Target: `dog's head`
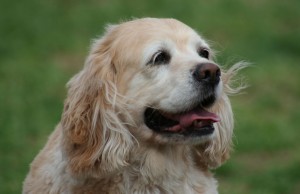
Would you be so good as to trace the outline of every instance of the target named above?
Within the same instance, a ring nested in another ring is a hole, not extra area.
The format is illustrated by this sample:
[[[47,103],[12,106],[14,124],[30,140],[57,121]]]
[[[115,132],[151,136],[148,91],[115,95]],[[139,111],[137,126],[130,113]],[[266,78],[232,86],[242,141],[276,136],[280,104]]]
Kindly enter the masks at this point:
[[[216,167],[226,160],[230,149],[233,126],[233,118],[230,103],[226,94],[234,91],[228,86],[231,75],[235,74],[235,69],[225,72],[212,60],[213,53],[206,41],[188,26],[176,20],[147,18],[135,20],[108,27],[105,35],[94,42],[90,54],[82,71],[71,79],[68,84],[69,90],[62,119],[62,126],[64,130],[65,143],[73,171],[82,171],[98,165],[102,172],[110,172],[125,165],[128,160],[129,154],[137,141],[139,145],[145,142],[150,146],[161,145],[169,146],[179,145],[189,145],[194,152],[195,158],[205,166]]]

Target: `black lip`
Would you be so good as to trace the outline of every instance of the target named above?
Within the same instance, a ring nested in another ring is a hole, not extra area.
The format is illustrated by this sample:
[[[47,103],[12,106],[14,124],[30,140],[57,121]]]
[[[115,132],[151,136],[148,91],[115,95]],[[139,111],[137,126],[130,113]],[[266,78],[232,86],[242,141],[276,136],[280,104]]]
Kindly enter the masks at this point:
[[[165,128],[171,127],[178,124],[178,122],[170,119],[168,119],[161,114],[158,110],[151,108],[147,108],[144,113],[144,121],[148,128],[149,128],[155,131],[159,132],[164,131]]]
[[[148,128],[149,128],[157,133],[168,136],[178,135],[186,137],[190,136],[203,136],[211,134],[214,132],[214,128],[213,124],[211,124],[204,126],[200,128],[196,128],[192,127],[185,129],[181,131],[175,132],[167,130],[165,129],[179,124],[178,122],[164,117],[158,110],[151,108],[147,108],[144,113],[144,122]]]
[[[190,128],[183,132],[183,135],[186,136],[202,136],[209,135],[213,133],[215,128],[214,127],[212,124],[210,125],[208,125],[200,128],[194,129],[196,128]]]
[[[214,128],[213,124],[211,124],[204,126],[200,128],[196,128],[190,127],[190,128],[175,132],[167,130],[166,129],[179,124],[178,121],[177,121],[167,118],[160,113],[164,111],[149,107],[145,109],[144,116],[144,122],[148,128],[160,134],[170,135],[174,134],[178,135],[179,134],[185,136],[199,136],[208,135],[214,132]],[[206,88],[204,92],[204,93],[209,94],[194,106],[192,106],[190,110],[191,110],[198,107],[204,108],[208,108],[212,106],[216,100],[216,98],[215,94],[211,92],[210,88]],[[178,114],[190,111],[188,110],[184,110],[186,111],[175,113]]]

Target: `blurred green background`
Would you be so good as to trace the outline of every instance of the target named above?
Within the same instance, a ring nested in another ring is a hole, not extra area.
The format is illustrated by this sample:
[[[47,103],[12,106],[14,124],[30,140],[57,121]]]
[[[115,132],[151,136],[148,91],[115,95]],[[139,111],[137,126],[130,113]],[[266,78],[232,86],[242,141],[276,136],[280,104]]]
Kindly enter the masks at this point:
[[[229,66],[235,62],[242,60],[252,62],[252,66],[242,72],[250,86],[243,95],[231,97],[235,113],[236,123],[234,140],[235,149],[230,160],[223,166],[215,171],[221,194],[300,194],[300,22],[300,0],[294,0],[185,0],[153,0],[149,1],[135,0],[120,1],[114,0],[28,0],[24,1],[0,0],[0,7],[0,182],[0,193],[7,194],[20,193],[22,182],[34,157],[46,142],[47,137],[59,121],[66,92],[65,85],[72,75],[80,70],[87,54],[91,39],[101,35],[105,23],[115,23],[135,17],[171,17],[176,18],[191,26],[212,42],[213,48],[218,51],[217,61],[221,64]]]

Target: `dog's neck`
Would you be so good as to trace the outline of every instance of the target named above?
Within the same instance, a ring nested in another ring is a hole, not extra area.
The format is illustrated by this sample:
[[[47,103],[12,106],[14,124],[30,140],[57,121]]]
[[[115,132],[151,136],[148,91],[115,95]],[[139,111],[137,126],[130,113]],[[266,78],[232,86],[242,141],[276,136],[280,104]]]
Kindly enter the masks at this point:
[[[167,191],[167,193],[205,193],[207,186],[215,182],[209,171],[204,171],[199,168],[192,157],[193,156],[191,148],[183,145],[179,146],[172,145],[174,146],[152,146],[149,150],[149,146],[140,146],[133,152],[128,166],[121,172],[121,176],[127,177],[124,181],[129,181],[124,185],[130,185],[130,187],[136,187],[137,190],[149,188],[149,191],[159,190],[159,193],[163,193]],[[206,177],[205,180],[201,180],[201,177]],[[196,190],[188,190],[193,187]]]
[[[135,171],[134,174],[141,174],[141,176],[146,177],[152,180],[162,178],[166,176],[179,177],[190,168],[194,166],[192,157],[190,153],[191,151],[188,146],[153,146],[149,149],[148,145],[144,147],[140,146],[136,151],[132,153],[130,160],[130,164],[129,169]]]

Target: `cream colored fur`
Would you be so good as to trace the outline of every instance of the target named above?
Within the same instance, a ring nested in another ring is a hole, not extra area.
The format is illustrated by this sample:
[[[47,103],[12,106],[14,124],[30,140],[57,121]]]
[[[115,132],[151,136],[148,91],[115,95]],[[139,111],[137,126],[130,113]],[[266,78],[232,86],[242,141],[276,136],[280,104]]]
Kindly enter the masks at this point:
[[[189,106],[197,97],[188,79],[188,73],[194,64],[210,61],[199,56],[196,51],[197,46],[209,47],[207,43],[193,30],[179,21],[171,19],[161,19],[147,18],[139,19],[108,27],[104,36],[99,39],[95,40],[83,69],[68,82],[68,95],[66,99],[61,121],[49,138],[48,142],[32,163],[30,171],[25,180],[23,190],[23,194],[58,193],[70,194],[123,193],[128,194],[137,193],[212,194],[217,194],[217,183],[208,169],[219,167],[229,156],[233,127],[233,117],[230,103],[227,95],[239,91],[230,87],[230,80],[243,65],[242,63],[236,65],[227,71],[222,72],[222,81],[218,87],[218,99],[209,110],[219,115],[221,121],[215,125],[215,131],[212,135],[198,139],[183,139],[177,143],[171,139],[159,135],[146,127],[143,121],[143,113],[146,107],[152,106],[162,108],[168,111],[182,110]],[[149,67],[147,63],[153,53],[162,47],[169,49],[172,54],[172,60],[168,66],[160,67]]]

